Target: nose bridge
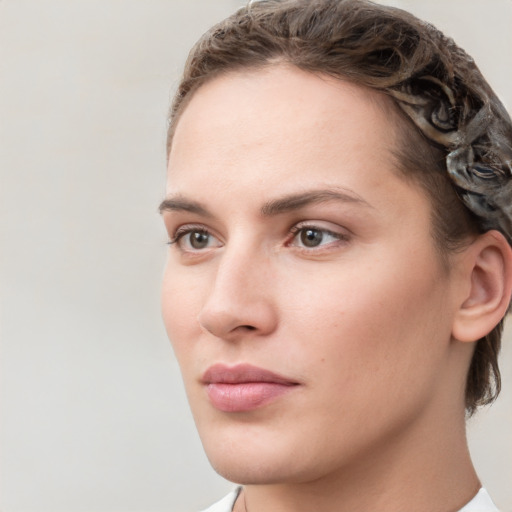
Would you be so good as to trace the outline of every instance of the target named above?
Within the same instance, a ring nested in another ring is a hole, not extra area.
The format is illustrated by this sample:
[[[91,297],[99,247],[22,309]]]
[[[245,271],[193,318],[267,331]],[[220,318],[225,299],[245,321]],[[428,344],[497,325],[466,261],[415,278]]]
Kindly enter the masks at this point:
[[[271,276],[272,272],[270,263],[263,251],[256,247],[242,244],[231,245],[227,243],[220,255],[214,278],[208,295],[199,316],[199,321],[202,327],[216,336],[221,337],[232,336],[238,332],[250,330],[262,333],[268,333],[274,328],[276,320],[276,313],[272,295]]]

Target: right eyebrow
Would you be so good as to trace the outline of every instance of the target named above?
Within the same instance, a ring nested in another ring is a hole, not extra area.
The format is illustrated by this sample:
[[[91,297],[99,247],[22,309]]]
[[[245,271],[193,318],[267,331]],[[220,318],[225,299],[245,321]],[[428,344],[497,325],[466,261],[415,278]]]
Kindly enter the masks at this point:
[[[207,217],[212,217],[212,214],[204,207],[200,203],[184,198],[180,196],[173,196],[165,199],[161,202],[158,209],[160,214],[166,211],[183,211],[193,213]]]
[[[337,201],[345,203],[350,203],[359,204],[364,206],[371,207],[369,203],[353,192],[347,189],[324,189],[316,190],[312,190],[286,196],[269,201],[262,207],[261,212],[263,216],[274,216],[303,208],[311,204],[315,204],[332,201]]]

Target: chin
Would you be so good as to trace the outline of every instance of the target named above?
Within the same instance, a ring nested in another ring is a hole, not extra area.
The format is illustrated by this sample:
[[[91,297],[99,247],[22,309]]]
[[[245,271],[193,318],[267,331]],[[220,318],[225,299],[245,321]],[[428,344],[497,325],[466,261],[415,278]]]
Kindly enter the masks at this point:
[[[282,439],[280,435],[268,435],[269,433],[246,425],[239,429],[228,429],[228,432],[212,432],[212,429],[200,434],[207,457],[214,470],[225,479],[239,484],[252,485],[274,484],[289,480],[301,465],[296,449],[289,439]]]
[[[209,457],[210,462],[214,470],[225,479],[238,484],[247,485],[268,485],[289,482],[296,480],[297,476],[291,473],[291,470],[296,471],[292,462],[286,463],[286,468],[282,467],[283,461],[272,457],[267,459],[261,456],[250,459],[241,456],[237,457],[232,457],[223,456],[219,457]]]
[[[214,470],[220,475],[230,481],[241,484],[258,484],[273,483],[274,473],[280,473],[277,469],[283,457],[278,455],[275,450],[271,450],[253,445],[249,436],[244,440],[239,440],[226,438],[217,440],[211,439],[203,440],[203,445],[209,461]]]
[[[310,482],[320,478],[334,466],[341,466],[345,455],[341,449],[335,455],[332,449],[325,450],[310,443],[304,443],[303,437],[294,439],[289,430],[287,435],[277,432],[271,433],[248,427],[243,436],[230,435],[214,436],[207,435],[203,440],[203,445],[209,461],[215,471],[224,478],[237,484],[248,485],[294,484]]]

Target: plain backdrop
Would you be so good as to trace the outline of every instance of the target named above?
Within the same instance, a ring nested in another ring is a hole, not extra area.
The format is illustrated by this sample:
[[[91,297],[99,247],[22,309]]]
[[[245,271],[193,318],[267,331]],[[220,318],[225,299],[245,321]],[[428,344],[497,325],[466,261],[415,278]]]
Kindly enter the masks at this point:
[[[1,486],[0,509],[4,512],[195,512],[218,498],[233,486],[212,472],[200,446],[184,395],[177,366],[160,320],[159,291],[167,241],[156,208],[164,193],[166,111],[189,48],[204,30],[243,3],[235,0],[0,0],[0,113],[1,409]],[[388,2],[408,9],[433,22],[466,48],[474,57],[510,110],[512,102],[512,0],[399,0]],[[502,361],[504,390],[498,402],[469,422],[470,447],[481,478],[504,511],[512,511],[512,338],[510,330],[505,339]]]

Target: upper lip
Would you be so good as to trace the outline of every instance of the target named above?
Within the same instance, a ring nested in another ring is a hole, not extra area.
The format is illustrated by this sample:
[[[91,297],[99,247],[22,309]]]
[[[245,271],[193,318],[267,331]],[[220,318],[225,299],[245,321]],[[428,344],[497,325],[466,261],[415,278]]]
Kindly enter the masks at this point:
[[[230,366],[223,364],[215,364],[207,369],[203,375],[202,380],[204,384],[220,383],[231,384],[239,384],[253,382],[265,382],[286,385],[294,385],[298,383],[286,377],[277,374],[268,370],[247,364],[239,364],[234,366]]]

